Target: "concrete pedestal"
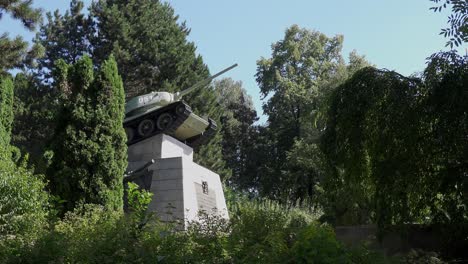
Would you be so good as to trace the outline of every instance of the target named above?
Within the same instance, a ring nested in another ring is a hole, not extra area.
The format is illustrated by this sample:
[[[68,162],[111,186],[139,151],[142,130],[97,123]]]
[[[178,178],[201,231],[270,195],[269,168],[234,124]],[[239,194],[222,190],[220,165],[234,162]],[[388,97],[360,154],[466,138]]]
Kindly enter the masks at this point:
[[[151,184],[149,188],[154,195],[148,209],[155,212],[161,220],[168,221],[183,220],[185,229],[190,221],[198,221],[198,212],[201,210],[211,214],[215,214],[227,219],[228,215],[222,186],[219,175],[193,162],[193,149],[168,135],[161,134],[129,146],[128,151],[128,159],[129,163],[127,171],[134,170],[142,166],[152,159],[156,162],[148,168],[151,173]]]

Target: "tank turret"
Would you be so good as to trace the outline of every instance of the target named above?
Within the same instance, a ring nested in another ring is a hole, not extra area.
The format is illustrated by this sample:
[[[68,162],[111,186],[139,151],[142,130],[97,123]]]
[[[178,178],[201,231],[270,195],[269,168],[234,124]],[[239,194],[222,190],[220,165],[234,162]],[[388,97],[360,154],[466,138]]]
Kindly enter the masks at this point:
[[[128,139],[127,144],[130,145],[137,142],[160,133],[166,133],[194,147],[204,143],[213,135],[216,129],[216,123],[211,119],[206,120],[192,113],[191,108],[181,99],[185,95],[209,84],[212,80],[237,66],[237,63],[207,78],[184,90],[176,93],[162,92],[153,92],[130,99],[125,106],[125,113],[124,126]]]

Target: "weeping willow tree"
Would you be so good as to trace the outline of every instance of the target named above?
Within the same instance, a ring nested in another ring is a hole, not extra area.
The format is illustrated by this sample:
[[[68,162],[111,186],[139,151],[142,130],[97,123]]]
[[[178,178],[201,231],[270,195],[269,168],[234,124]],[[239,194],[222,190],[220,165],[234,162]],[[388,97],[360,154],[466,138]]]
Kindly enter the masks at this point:
[[[466,180],[468,168],[467,160],[468,146],[466,139],[468,132],[468,88],[468,76],[467,57],[461,57],[453,53],[443,53],[432,57],[426,70],[421,78],[407,78],[395,72],[379,70],[370,67],[360,70],[333,93],[329,109],[326,130],[321,143],[321,147],[327,158],[329,172],[325,185],[327,198],[326,209],[327,213],[337,224],[351,224],[375,222],[383,229],[390,226],[408,223],[447,223],[467,232],[467,199],[468,189]]]

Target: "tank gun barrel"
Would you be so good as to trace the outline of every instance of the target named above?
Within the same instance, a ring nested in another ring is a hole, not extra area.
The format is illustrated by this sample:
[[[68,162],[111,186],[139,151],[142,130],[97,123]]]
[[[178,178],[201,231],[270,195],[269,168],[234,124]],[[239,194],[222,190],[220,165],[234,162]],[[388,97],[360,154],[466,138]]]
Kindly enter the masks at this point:
[[[132,180],[138,177],[139,177],[140,173],[151,166],[151,165],[155,163],[154,159],[152,159],[146,163],[142,166],[133,171],[131,171],[125,172],[123,180],[125,182]]]
[[[205,79],[186,89],[175,94],[176,100],[180,99],[180,98],[189,93],[197,89],[209,84],[212,80],[230,70],[238,66],[238,64],[236,63],[225,69]]]

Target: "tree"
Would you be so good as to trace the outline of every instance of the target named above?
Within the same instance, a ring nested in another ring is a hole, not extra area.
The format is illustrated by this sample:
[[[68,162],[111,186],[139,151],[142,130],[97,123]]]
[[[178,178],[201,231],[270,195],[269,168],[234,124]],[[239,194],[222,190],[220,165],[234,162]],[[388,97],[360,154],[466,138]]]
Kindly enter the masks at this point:
[[[218,101],[223,110],[221,118],[222,148],[222,154],[228,168],[232,171],[232,175],[229,179],[230,186],[237,186],[241,185],[240,180],[248,174],[246,168],[249,156],[248,150],[252,144],[256,144],[251,140],[251,130],[254,122],[258,119],[251,97],[247,94],[240,81],[234,81],[230,77],[214,82],[214,90],[217,95]]]
[[[77,0],[71,0],[70,7],[62,16],[58,10],[53,13],[46,13],[47,21],[40,29],[33,41],[36,47],[41,47],[44,51],[44,56],[36,59],[35,64],[25,71],[17,75],[15,79],[15,86],[17,91],[15,95],[15,115],[13,144],[23,151],[30,154],[30,162],[38,173],[45,173],[48,161],[44,156],[47,144],[51,142],[53,135],[49,132],[55,130],[55,120],[59,107],[59,91],[53,87],[52,71],[57,60],[61,59],[70,64],[76,63],[81,56],[92,53],[89,41],[89,36],[92,31],[93,22],[91,17],[84,15],[82,11],[84,6],[82,2]]]
[[[422,104],[424,122],[428,124],[425,136],[427,142],[425,152],[425,164],[429,175],[433,175],[434,182],[426,188],[428,193],[437,193],[437,197],[427,197],[427,204],[431,209],[431,222],[443,226],[443,239],[447,242],[445,250],[450,254],[468,257],[465,249],[468,245],[468,184],[466,180],[468,175],[468,162],[466,158],[468,153],[468,145],[466,139],[468,132],[468,107],[466,103],[468,99],[468,56],[459,56],[453,51],[433,55],[430,59],[427,67],[423,75],[423,79],[427,88],[426,97]]]
[[[371,219],[374,202],[377,208],[388,211],[401,210],[401,212],[409,212],[412,205],[391,201],[387,197],[391,195],[403,194],[401,198],[411,200],[402,191],[407,189],[409,181],[419,178],[411,163],[415,154],[407,148],[407,144],[414,144],[420,135],[415,131],[417,103],[418,80],[409,79],[393,72],[379,71],[373,68],[364,68],[335,90],[331,101],[325,133],[322,139],[322,148],[327,158],[330,170],[325,185],[325,192],[330,202],[328,209],[333,211],[337,223],[344,224],[364,224],[377,219]],[[389,214],[378,214],[377,222],[381,221]],[[402,215],[402,219],[408,220],[409,215]],[[394,175],[405,175],[405,179]]]
[[[26,63],[30,63],[33,58],[41,55],[42,49],[38,46],[34,46],[31,50],[27,51],[28,43],[23,41],[21,37],[17,37],[13,40],[9,39],[7,34],[2,34],[0,37],[0,48],[1,52],[0,61],[0,73],[12,68],[21,67]],[[36,25],[41,21],[41,9],[36,9],[31,7],[32,1],[30,0],[14,0],[10,1],[2,0],[0,3],[0,20],[5,13],[10,13],[15,19],[19,19],[26,28],[30,30],[34,30]]]
[[[57,128],[51,147],[53,154],[52,163],[47,173],[50,177],[52,192],[65,200],[65,210],[71,210],[81,203],[90,203],[101,204],[112,210],[122,210],[123,189],[122,180],[124,171],[126,167],[126,136],[122,125],[124,114],[124,92],[122,82],[118,74],[116,62],[112,57],[108,60],[103,62],[98,73],[94,73],[93,65],[91,59],[85,56],[73,65],[66,64],[63,60],[59,60],[54,74],[55,86],[60,90],[63,104],[57,123]]]
[[[48,160],[43,156],[47,145],[54,135],[49,131],[54,131],[55,127],[55,117],[57,113],[58,106],[57,93],[38,85],[34,76],[29,73],[22,72],[15,75],[14,83],[15,90],[14,107],[14,119],[12,131],[12,145],[18,148],[23,153],[27,153],[30,165],[33,165],[35,172],[41,174],[45,174]]]
[[[33,1],[29,0],[2,0],[0,3],[0,20],[4,13],[10,13],[13,17],[13,18],[21,20],[23,25],[30,30],[33,30],[38,22],[40,22],[41,18],[41,9],[36,9],[31,7]]]
[[[459,46],[468,41],[468,2],[465,0],[429,0],[437,5],[429,8],[435,12],[440,12],[447,7],[451,8],[452,14],[448,17],[448,21],[449,27],[441,30],[440,34],[450,38],[446,45],[451,47],[449,48],[453,48],[453,46]]]
[[[314,196],[316,186],[323,171],[319,168],[321,157],[320,149],[316,146],[318,142],[325,124],[325,118],[324,109],[328,102],[329,94],[355,70],[367,64],[364,58],[354,52],[350,54],[350,64],[346,65],[341,55],[343,36],[338,36],[330,38],[319,32],[307,30],[294,25],[286,30],[284,39],[272,44],[272,58],[268,59],[262,58],[257,63],[257,80],[264,98],[269,98],[263,107],[265,112],[268,116],[268,127],[263,131],[271,135],[266,136],[270,145],[267,151],[271,157],[268,167],[272,174],[263,176],[268,178],[260,181],[268,185],[261,188],[264,193],[272,198],[294,203],[304,201],[306,197]],[[306,163],[312,165],[303,167]],[[306,155],[301,157],[296,155]]]
[[[264,111],[268,116],[268,122],[275,131],[283,131],[278,134],[282,146],[277,146],[283,149],[288,149],[292,144],[294,138],[301,135],[301,121],[310,117],[311,110],[318,108],[317,101],[319,87],[335,73],[340,65],[344,63],[340,53],[343,37],[339,36],[329,38],[319,32],[302,29],[295,25],[286,30],[284,39],[272,44],[272,59],[261,58],[257,63],[257,80],[264,98],[271,95],[264,107]]]
[[[53,14],[48,11],[46,15],[47,21],[40,29],[33,41],[44,48],[45,52],[44,56],[38,59],[37,67],[33,67],[36,72],[36,77],[40,82],[37,84],[51,84],[53,80],[51,74],[54,64],[57,60],[62,59],[67,63],[72,64],[77,62],[83,55],[91,55],[92,49],[89,38],[93,33],[93,22],[92,17],[84,15],[82,12],[84,5],[82,1],[76,0],[70,1],[70,9],[66,11],[62,16],[57,9]],[[53,90],[49,86],[42,89]],[[103,60],[108,58],[108,54]]]
[[[326,156],[329,170],[326,178],[325,191],[328,203],[325,207],[327,214],[332,216],[337,224],[352,224],[374,222],[383,230],[390,226],[416,222],[456,227],[460,235],[456,241],[466,246],[466,237],[468,226],[466,219],[466,183],[462,179],[466,178],[467,165],[466,160],[467,108],[466,103],[468,78],[467,57],[463,58],[452,52],[435,55],[431,60],[422,78],[405,77],[395,72],[366,68],[359,71],[350,79],[334,91],[330,105],[325,133],[322,139],[322,149]]]

